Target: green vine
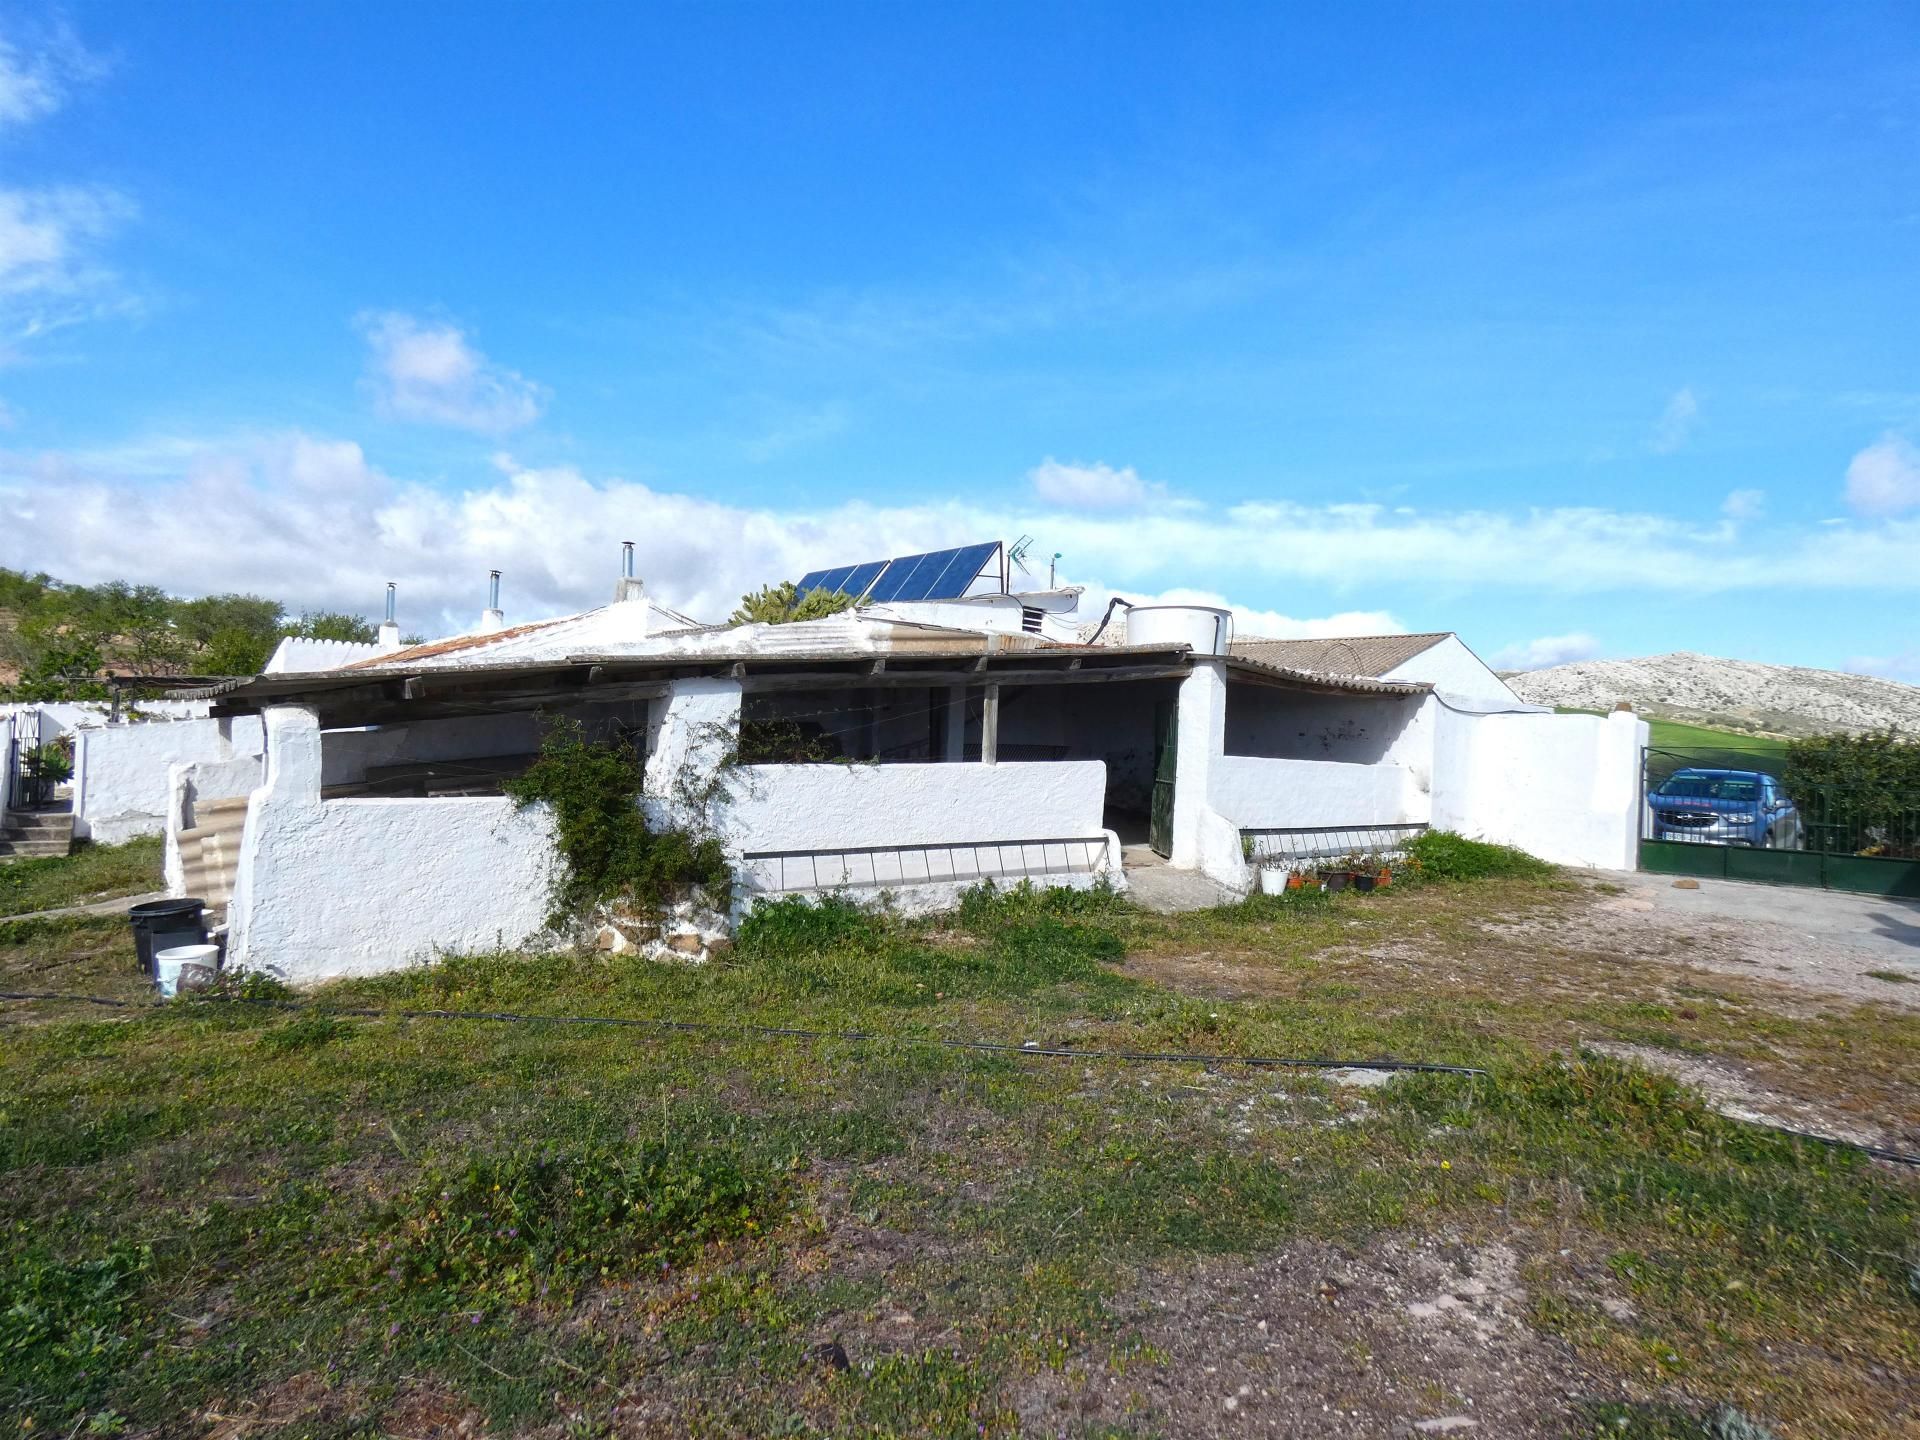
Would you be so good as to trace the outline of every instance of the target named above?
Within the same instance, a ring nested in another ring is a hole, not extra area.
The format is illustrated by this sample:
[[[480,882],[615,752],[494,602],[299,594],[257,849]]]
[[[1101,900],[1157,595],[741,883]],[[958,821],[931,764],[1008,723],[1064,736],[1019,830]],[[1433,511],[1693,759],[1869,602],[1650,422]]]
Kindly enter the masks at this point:
[[[544,802],[552,808],[560,866],[555,883],[555,918],[584,917],[596,904],[619,897],[644,906],[660,907],[679,889],[696,885],[706,890],[717,905],[726,905],[733,877],[720,839],[676,828],[656,830],[650,827],[640,802],[645,771],[634,733],[620,726],[603,738],[590,738],[580,720],[555,716],[547,722],[538,757],[528,771],[504,784],[505,793],[521,808]]]

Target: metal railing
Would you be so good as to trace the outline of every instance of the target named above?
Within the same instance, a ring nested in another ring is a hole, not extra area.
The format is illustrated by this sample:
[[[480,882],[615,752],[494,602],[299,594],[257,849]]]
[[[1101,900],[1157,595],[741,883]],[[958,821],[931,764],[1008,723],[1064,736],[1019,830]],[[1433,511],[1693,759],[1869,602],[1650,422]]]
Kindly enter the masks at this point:
[[[1317,862],[1353,858],[1388,861],[1404,853],[1406,845],[1430,828],[1426,823],[1402,823],[1309,827],[1243,828],[1241,832],[1249,863],[1258,866],[1306,867]]]
[[[744,853],[741,877],[747,889],[755,893],[787,893],[849,889],[879,889],[911,885],[1030,879],[1098,873],[1106,863],[1106,837],[1102,836],[926,844]]]

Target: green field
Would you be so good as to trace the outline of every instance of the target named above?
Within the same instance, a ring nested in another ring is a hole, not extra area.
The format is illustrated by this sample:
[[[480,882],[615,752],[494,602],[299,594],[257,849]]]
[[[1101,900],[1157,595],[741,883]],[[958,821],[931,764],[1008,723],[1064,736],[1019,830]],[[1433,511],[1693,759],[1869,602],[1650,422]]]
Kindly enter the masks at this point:
[[[1686,724],[1650,717],[1649,781],[1657,785],[1679,769],[1687,767],[1754,769],[1780,775],[1785,764],[1787,744],[1785,740]],[[1561,713],[1600,713],[1568,709]]]

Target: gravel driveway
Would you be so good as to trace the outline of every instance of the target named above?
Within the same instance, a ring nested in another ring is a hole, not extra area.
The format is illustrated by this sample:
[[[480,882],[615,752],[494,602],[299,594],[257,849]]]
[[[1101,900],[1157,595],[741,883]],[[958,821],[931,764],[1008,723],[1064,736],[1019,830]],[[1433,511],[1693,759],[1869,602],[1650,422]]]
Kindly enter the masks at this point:
[[[1620,887],[1622,893],[1606,895],[1589,913],[1632,949],[1630,938],[1685,939],[1687,962],[1731,974],[1762,975],[1815,992],[1920,1010],[1920,903],[1802,887],[1707,879],[1682,887],[1670,876],[1638,873],[1594,875],[1595,881]]]

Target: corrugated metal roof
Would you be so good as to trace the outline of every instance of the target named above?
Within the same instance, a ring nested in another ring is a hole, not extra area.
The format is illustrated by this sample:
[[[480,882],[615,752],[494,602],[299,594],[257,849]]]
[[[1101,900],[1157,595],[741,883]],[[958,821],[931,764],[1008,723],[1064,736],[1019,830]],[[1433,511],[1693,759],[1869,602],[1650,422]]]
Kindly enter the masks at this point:
[[[1238,638],[1230,646],[1234,655],[1276,666],[1319,673],[1369,677],[1382,677],[1447,638],[1451,632],[1429,632],[1416,634],[1305,639],[1271,639],[1255,637]]]

